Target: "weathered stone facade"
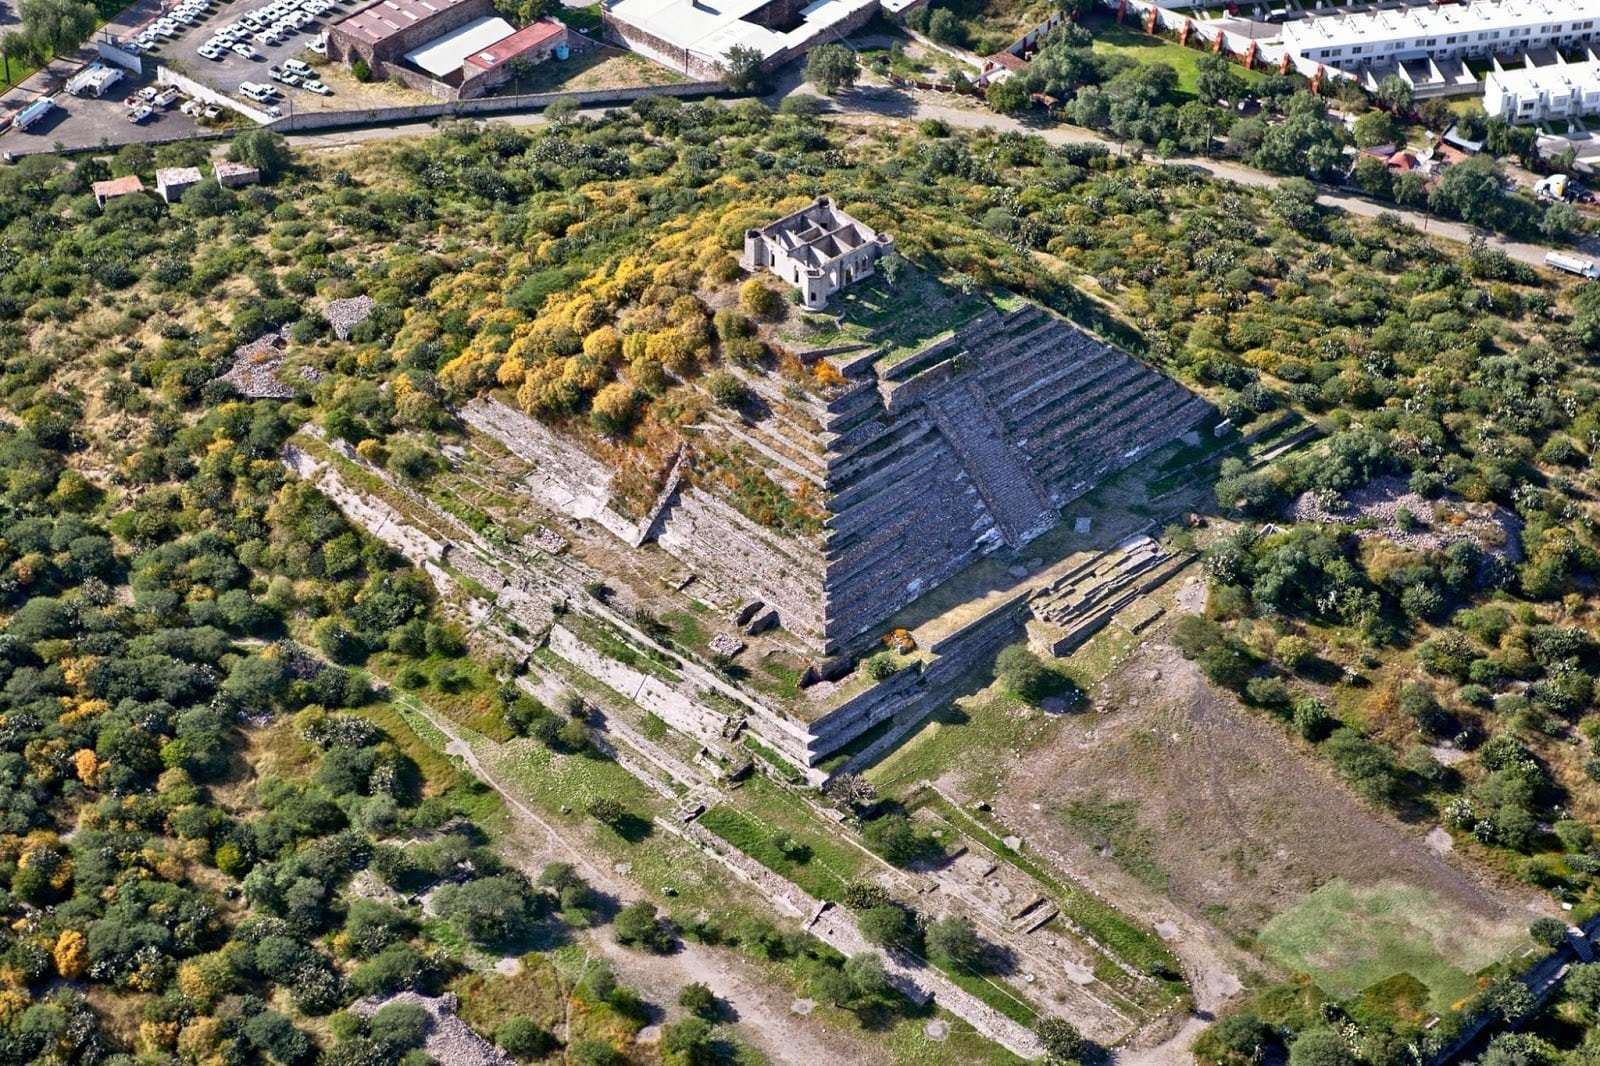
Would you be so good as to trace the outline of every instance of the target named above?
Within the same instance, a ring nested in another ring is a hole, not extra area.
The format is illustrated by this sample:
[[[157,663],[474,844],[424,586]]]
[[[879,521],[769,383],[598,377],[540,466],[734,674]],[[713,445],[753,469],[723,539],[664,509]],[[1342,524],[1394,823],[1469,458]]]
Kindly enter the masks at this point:
[[[838,209],[830,198],[822,195],[809,206],[762,227],[746,231],[741,267],[750,272],[767,270],[800,290],[806,308],[821,308],[834,293],[858,279],[873,274],[876,260],[893,249],[893,237],[873,230]]]
[[[377,0],[332,26],[328,32],[328,58],[348,64],[361,57],[377,75],[391,76],[391,67],[401,70],[400,60],[407,53],[474,20],[494,13],[493,0]]]

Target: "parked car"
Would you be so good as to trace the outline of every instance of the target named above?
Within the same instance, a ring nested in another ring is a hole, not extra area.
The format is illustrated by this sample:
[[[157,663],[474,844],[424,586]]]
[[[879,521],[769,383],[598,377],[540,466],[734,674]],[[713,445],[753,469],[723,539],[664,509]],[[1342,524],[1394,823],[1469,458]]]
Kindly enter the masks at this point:
[[[250,45],[243,42],[233,44],[230,50],[241,57],[246,59],[253,60],[260,58],[260,54],[253,49]]]
[[[284,70],[293,73],[302,77],[310,77],[313,73],[312,68],[304,62],[297,59],[291,58],[285,60],[282,65]]]
[[[202,117],[209,121],[213,121],[221,117],[222,113],[221,108],[215,105],[206,105],[202,112]]]
[[[174,87],[169,87],[157,95],[151,102],[151,106],[160,109],[167,109],[177,102],[181,95],[178,89]]]
[[[238,90],[239,94],[257,103],[268,103],[280,94],[272,86],[246,81],[240,83]]]
[[[152,117],[154,113],[153,109],[147,104],[142,104],[129,111],[127,116],[129,121],[136,124],[141,123]]]
[[[301,87],[318,95],[325,96],[333,95],[330,87],[317,78],[311,78],[303,81]]]
[[[316,38],[307,45],[308,50],[317,55],[326,56],[328,52],[328,42],[324,33]]]

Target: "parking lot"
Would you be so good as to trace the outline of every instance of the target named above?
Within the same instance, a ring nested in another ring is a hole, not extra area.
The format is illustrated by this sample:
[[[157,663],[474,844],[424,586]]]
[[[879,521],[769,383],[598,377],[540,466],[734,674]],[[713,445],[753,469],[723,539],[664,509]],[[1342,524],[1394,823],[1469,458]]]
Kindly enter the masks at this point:
[[[222,93],[250,104],[238,91],[240,84],[246,82],[271,85],[282,95],[274,102],[286,114],[322,99],[312,93],[275,82],[268,76],[269,67],[281,67],[285,60],[321,61],[308,47],[326,31],[327,26],[348,14],[357,4],[352,2],[332,3],[330,11],[291,33],[279,44],[269,44],[252,36],[246,41],[256,58],[247,58],[226,50],[220,59],[208,59],[199,54],[198,49],[225,27],[240,21],[244,15],[265,6],[268,0],[235,0],[215,4],[213,11],[196,26],[185,28],[173,38],[162,40],[145,55],[149,61],[158,62],[204,83]]]
[[[9,131],[0,136],[0,152],[21,155],[51,150],[58,146],[67,150],[89,148],[105,143],[162,142],[192,137],[212,129],[223,129],[225,124],[208,124],[182,113],[176,103],[169,108],[157,110],[141,123],[130,123],[124,99],[141,87],[153,84],[153,63],[143,79],[127,75],[102,98],[79,98],[60,91],[55,96],[57,108],[26,131]]]

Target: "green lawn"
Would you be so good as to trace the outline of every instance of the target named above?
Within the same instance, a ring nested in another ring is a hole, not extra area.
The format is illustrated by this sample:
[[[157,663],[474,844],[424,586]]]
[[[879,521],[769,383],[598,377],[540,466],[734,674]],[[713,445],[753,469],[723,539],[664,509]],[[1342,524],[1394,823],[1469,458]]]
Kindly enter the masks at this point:
[[[1084,23],[1094,38],[1092,49],[1096,53],[1125,55],[1143,64],[1165,63],[1177,70],[1180,92],[1193,96],[1196,91],[1199,61],[1207,52],[1195,48],[1182,46],[1169,39],[1151,36],[1127,25],[1120,26],[1108,19],[1092,19]],[[1259,71],[1248,71],[1236,64],[1236,71],[1249,82],[1263,81],[1266,75]]]
[[[773,871],[789,879],[817,898],[841,903],[846,885],[869,872],[875,861],[858,849],[842,841],[816,818],[802,800],[758,774],[725,803],[711,809],[700,820],[706,828]],[[789,835],[803,849],[786,855],[774,842],[780,833]]]
[[[1310,975],[1328,994],[1345,999],[1401,975],[1408,975],[1427,987],[1431,1009],[1442,1011],[1475,991],[1474,975],[1528,942],[1523,922],[1516,917],[1495,921],[1462,912],[1424,888],[1392,883],[1358,888],[1338,879],[1319,888],[1295,906],[1273,917],[1258,936],[1269,957],[1289,968]]]

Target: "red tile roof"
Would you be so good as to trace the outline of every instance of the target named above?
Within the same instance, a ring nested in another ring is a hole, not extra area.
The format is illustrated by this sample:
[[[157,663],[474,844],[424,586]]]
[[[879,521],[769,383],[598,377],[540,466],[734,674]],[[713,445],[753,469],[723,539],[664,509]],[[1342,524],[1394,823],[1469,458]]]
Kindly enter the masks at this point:
[[[1016,72],[1024,71],[1028,66],[1028,61],[1008,51],[1002,51],[986,57],[988,63]]]
[[[517,57],[564,33],[567,27],[561,21],[548,17],[544,17],[466,58],[463,63],[487,70]]]
[[[144,185],[138,175],[128,175],[123,177],[94,182],[92,186],[93,194],[100,199],[105,199],[144,191]]]

